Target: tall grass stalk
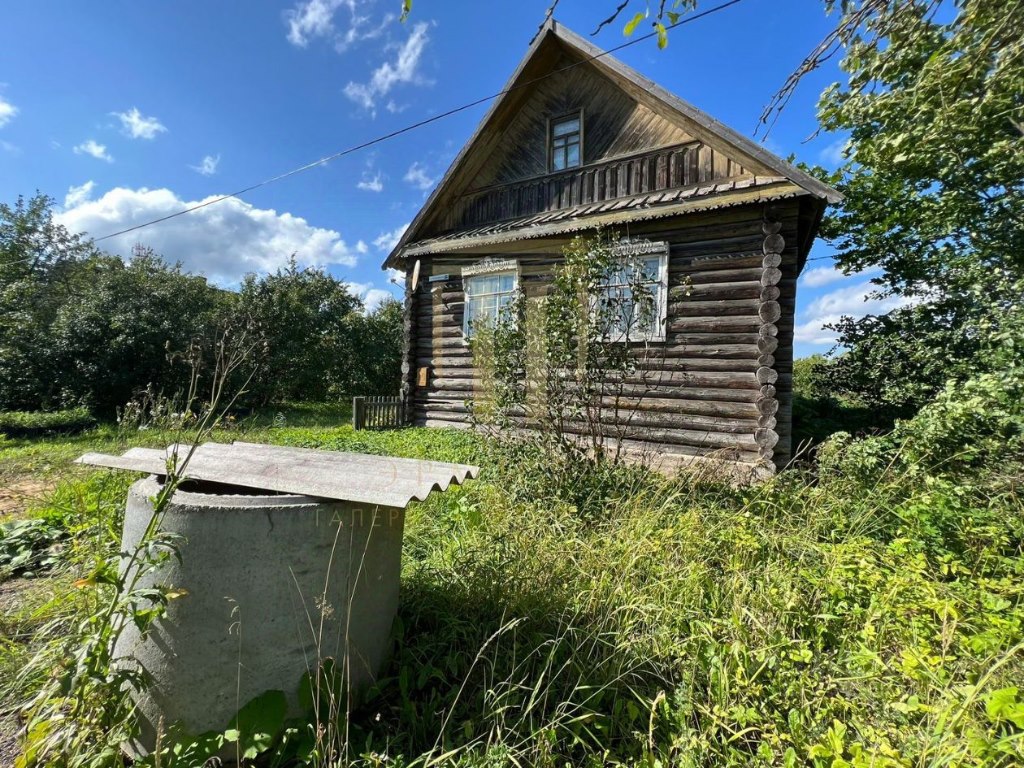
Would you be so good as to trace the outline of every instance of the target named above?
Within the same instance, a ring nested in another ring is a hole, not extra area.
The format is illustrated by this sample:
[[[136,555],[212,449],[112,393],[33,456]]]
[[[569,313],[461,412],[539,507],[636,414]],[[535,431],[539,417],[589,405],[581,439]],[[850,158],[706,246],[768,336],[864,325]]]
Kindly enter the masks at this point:
[[[143,589],[144,579],[177,553],[177,536],[161,529],[162,518],[198,446],[206,439],[244,391],[245,385],[229,397],[224,389],[234,373],[249,360],[252,349],[244,335],[234,340],[225,335],[217,340],[209,396],[193,428],[176,441],[167,459],[165,481],[153,502],[153,513],[137,545],[115,558],[100,555],[91,574],[77,582],[76,586],[90,590],[91,609],[65,643],[44,647],[25,668],[24,676],[38,676],[43,669],[56,669],[24,708],[27,725],[24,753],[19,760],[19,768],[56,765],[101,767],[123,763],[121,745],[135,735],[133,695],[148,686],[146,675],[113,654],[118,639],[130,622],[139,626],[143,633],[163,614],[169,601],[184,595],[171,584]],[[200,375],[200,355],[194,356],[187,404],[195,407]]]

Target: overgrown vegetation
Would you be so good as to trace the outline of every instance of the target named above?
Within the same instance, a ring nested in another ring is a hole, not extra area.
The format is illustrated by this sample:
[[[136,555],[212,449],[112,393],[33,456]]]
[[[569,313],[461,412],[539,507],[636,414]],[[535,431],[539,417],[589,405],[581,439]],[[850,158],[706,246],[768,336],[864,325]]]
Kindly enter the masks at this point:
[[[857,438],[840,431],[821,447],[814,460],[761,485],[739,489],[708,474],[664,478],[605,458],[553,450],[544,439],[492,440],[457,431],[417,430],[378,434],[311,427],[262,427],[257,439],[325,449],[354,449],[478,463],[487,471],[480,481],[413,506],[408,520],[402,598],[392,661],[358,708],[340,710],[328,724],[314,713],[289,720],[276,692],[248,704],[249,730],[228,722],[223,732],[176,741],[170,728],[159,765],[196,765],[213,750],[232,744],[273,765],[575,765],[992,766],[1016,766],[1024,756],[1024,503],[1024,378],[1018,340],[1024,313],[1013,312],[984,341],[999,370],[952,382],[929,404],[886,434]],[[53,620],[7,647],[1,669],[26,671],[7,682],[22,699],[75,671],[75,653],[117,591],[116,581],[95,577],[116,567],[121,508],[106,495],[111,478],[95,474],[63,486],[58,497],[72,502],[43,513],[61,528],[58,567],[71,579],[88,574],[83,592],[65,588]],[[132,727],[121,678],[95,672],[88,699],[71,706],[35,693],[26,765],[119,765],[118,743]],[[23,664],[28,643],[35,644],[36,662]],[[34,450],[27,441],[7,454]]]
[[[53,221],[52,200],[39,194],[10,206],[0,203],[0,410],[32,411],[83,408],[104,418],[146,392],[171,399],[187,388],[191,360],[200,348],[210,368],[217,339],[225,332],[244,332],[259,341],[252,358],[260,369],[245,397],[248,404],[264,404],[298,398],[310,400],[396,392],[399,378],[401,311],[397,301],[386,301],[369,314],[344,282],[318,269],[301,269],[294,260],[274,274],[246,277],[238,293],[219,289],[142,248],[127,261],[97,251],[91,244]]]
[[[586,516],[571,500],[550,498],[539,461],[522,444],[492,443],[461,432],[418,430],[376,434],[307,426],[258,428],[251,438],[288,444],[478,462],[488,469],[482,480],[414,506],[408,523],[402,598],[393,659],[379,685],[349,718],[346,762],[357,764],[562,765],[566,764],[888,766],[1013,766],[1024,758],[1024,702],[1017,687],[1024,671],[1024,507],[1018,486],[1024,465],[1024,408],[1019,375],[1009,372],[952,388],[890,434],[858,440],[839,434],[820,451],[817,466],[786,473],[767,485],[741,489],[690,476],[673,480],[610,465],[604,483],[593,482]],[[67,532],[54,620],[6,647],[3,669],[13,669],[33,644],[74,647],[66,629],[102,601],[103,585],[73,591],[69,584],[100,556],[114,556],[125,480],[92,473],[66,482],[42,512]],[[75,765],[113,765],[118,757],[82,746]],[[283,714],[264,746],[288,751]],[[22,697],[40,682],[32,675],[18,679]],[[30,448],[25,443],[4,450],[11,459]]]

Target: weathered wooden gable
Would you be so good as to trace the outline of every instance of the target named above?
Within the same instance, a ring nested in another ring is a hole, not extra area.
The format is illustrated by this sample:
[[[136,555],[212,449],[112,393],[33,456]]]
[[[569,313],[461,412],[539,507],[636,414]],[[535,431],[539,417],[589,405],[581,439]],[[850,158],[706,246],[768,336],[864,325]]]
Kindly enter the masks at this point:
[[[455,162],[420,219],[413,223],[417,239],[585,204],[616,200],[640,194],[686,188],[701,184],[778,176],[778,171],[684,112],[655,96],[618,71],[618,63],[595,59],[563,33],[544,35],[507,85],[503,95]],[[582,165],[553,173],[549,167],[549,132],[551,119],[571,114],[583,115]]]
[[[553,117],[582,111],[584,125],[583,166],[650,149],[692,142],[695,138],[678,124],[636,101],[590,64],[567,52],[563,52],[551,65],[556,74],[529,87],[530,93],[504,125],[504,142],[478,173],[473,186],[477,188],[520,181],[548,173],[547,142],[548,120]]]

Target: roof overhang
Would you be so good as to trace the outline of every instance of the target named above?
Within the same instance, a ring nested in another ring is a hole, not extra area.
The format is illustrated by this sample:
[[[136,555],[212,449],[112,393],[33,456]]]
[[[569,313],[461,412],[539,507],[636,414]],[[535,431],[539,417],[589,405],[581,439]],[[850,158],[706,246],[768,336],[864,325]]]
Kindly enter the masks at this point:
[[[715,184],[684,191],[680,199],[664,204],[656,204],[587,213],[588,209],[602,208],[606,206],[587,205],[451,234],[410,244],[402,249],[400,258],[416,258],[427,255],[463,251],[510,242],[573,234],[577,232],[601,228],[610,228],[634,222],[659,219],[756,203],[797,197],[807,194],[803,189],[783,178],[773,178],[760,185],[739,183]],[[656,194],[646,197],[660,197]]]

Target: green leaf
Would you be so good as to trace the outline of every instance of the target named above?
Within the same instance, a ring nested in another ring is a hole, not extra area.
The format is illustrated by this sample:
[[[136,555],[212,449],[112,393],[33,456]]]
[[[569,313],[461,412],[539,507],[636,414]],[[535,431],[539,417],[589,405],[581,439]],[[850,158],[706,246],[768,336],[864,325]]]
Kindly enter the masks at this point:
[[[270,690],[256,697],[244,706],[228,726],[229,731],[233,729],[239,731],[239,743],[242,750],[242,756],[248,759],[253,759],[270,748],[283,729],[287,707],[285,694],[278,690]]]
[[[639,23],[643,21],[647,16],[647,12],[639,12],[624,26],[624,35],[628,36],[632,35]]]
[[[1017,697],[1018,689],[1015,685],[992,692],[985,699],[986,713],[992,723],[1009,720],[1019,727],[1024,727],[1024,703],[1018,702]]]
[[[665,49],[668,44],[668,36],[666,28],[661,22],[657,22],[655,25],[658,35],[657,45],[659,49]]]

